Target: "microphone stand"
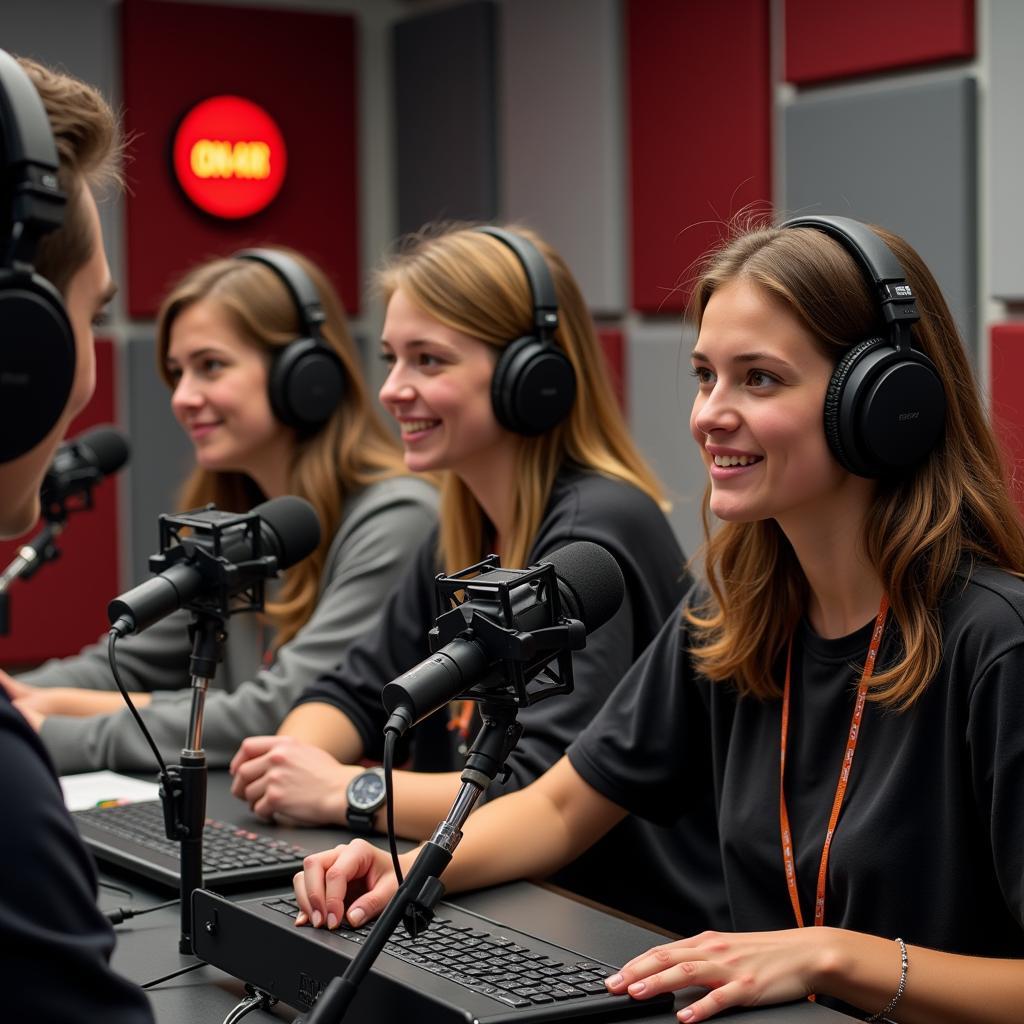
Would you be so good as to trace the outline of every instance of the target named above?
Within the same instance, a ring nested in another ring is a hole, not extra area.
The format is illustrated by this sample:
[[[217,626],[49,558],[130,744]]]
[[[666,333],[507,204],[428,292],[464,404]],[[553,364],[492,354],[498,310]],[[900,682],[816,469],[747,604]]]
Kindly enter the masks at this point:
[[[65,518],[48,521],[35,537],[19,548],[16,556],[0,576],[0,636],[8,636],[10,629],[9,599],[8,590],[12,582],[17,578],[28,579],[37,571],[40,566],[59,557],[60,553],[55,541],[64,528]]]
[[[210,611],[194,612],[189,628],[193,644],[190,660],[192,699],[188,732],[178,765],[168,766],[166,775],[162,777],[159,793],[163,806],[165,830],[168,838],[180,844],[180,924],[179,952],[187,954],[193,953],[192,891],[203,886],[202,842],[206,813],[207,783],[207,766],[202,733],[206,692],[215,675],[217,665],[222,661],[227,634],[224,616]]]
[[[425,931],[433,917],[433,910],[445,891],[440,879],[462,837],[462,827],[481,795],[499,773],[509,774],[505,762],[515,747],[523,728],[516,720],[518,708],[513,702],[485,701],[481,705],[482,725],[467,756],[466,765],[461,776],[462,783],[447,817],[438,825],[430,840],[425,844],[407,875],[342,975],[331,980],[317,1000],[304,1024],[334,1024],[342,1020],[361,983],[400,922],[404,921],[407,932],[414,938]]]

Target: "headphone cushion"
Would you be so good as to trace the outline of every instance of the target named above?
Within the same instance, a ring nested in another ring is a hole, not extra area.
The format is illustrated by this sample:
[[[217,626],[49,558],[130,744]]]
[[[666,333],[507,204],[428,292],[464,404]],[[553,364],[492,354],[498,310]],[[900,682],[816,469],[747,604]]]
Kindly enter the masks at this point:
[[[872,349],[884,344],[883,339],[876,337],[861,341],[846,351],[834,369],[827,388],[824,407],[824,423],[826,438],[833,454],[839,463],[850,472],[860,475],[872,475],[864,472],[866,466],[858,456],[855,439],[841,427],[844,416],[844,396],[851,373],[864,354]]]
[[[550,430],[569,415],[576,393],[575,372],[566,354],[553,344],[544,344],[533,336],[522,336],[506,346],[499,357],[492,379],[492,405],[498,422],[508,430],[528,436],[535,436]]]
[[[38,275],[26,276],[0,270],[0,322],[4,336],[2,360],[0,364],[0,461],[9,461],[29,451],[53,429],[65,409],[75,377],[76,352],[74,334],[59,292],[50,282]]]
[[[344,390],[344,371],[340,360],[334,352],[312,338],[306,337],[290,343],[273,362],[268,378],[268,390],[271,406],[278,419],[289,426],[302,430],[318,427],[327,421],[341,402]]]

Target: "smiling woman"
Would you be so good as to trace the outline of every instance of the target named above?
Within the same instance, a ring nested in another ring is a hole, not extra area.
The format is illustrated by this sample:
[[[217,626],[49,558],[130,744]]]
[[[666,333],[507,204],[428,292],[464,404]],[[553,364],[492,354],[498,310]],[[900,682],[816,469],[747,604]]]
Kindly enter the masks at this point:
[[[335,664],[349,642],[373,627],[387,593],[412,554],[436,522],[434,488],[404,471],[398,447],[373,408],[338,298],[321,270],[298,253],[268,248],[206,263],[189,272],[167,296],[158,319],[158,366],[171,390],[171,409],[195,447],[196,468],[181,492],[180,507],[193,509],[210,501],[225,510],[240,511],[289,492],[310,500],[320,517],[323,538],[315,553],[288,571],[262,618],[236,617],[231,624],[226,658],[205,705],[204,740],[210,765],[225,766],[246,735],[275,730],[308,680]],[[73,658],[52,662],[8,685],[41,720],[41,736],[64,773],[104,767],[139,770],[151,767],[151,753],[113,687],[102,642]],[[181,749],[190,713],[187,614],[179,613],[124,641],[118,654],[122,673],[166,757]]]
[[[794,318],[785,307],[754,283],[741,277],[720,287],[707,303],[701,322],[700,343],[691,356],[699,388],[690,416],[691,433],[701,450],[711,483],[709,510],[722,521],[745,521],[775,518],[784,529],[796,527],[796,520],[807,516],[829,522],[838,537],[857,527],[858,511],[873,484],[844,471],[832,456],[820,420],[835,361],[810,330]]]
[[[620,561],[627,587],[622,607],[573,658],[575,686],[571,699],[546,700],[520,711],[524,735],[508,762],[509,778],[490,787],[489,797],[523,787],[555,761],[598,709],[685,589],[684,559],[661,508],[661,488],[628,435],[579,286],[559,254],[528,229],[453,227],[406,238],[376,276],[387,307],[380,348],[390,371],[379,395],[400,427],[406,467],[441,476],[440,528],[420,548],[384,611],[382,628],[368,635],[308,689],[275,736],[247,739],[233,761],[234,791],[263,816],[284,815],[309,823],[336,822],[366,832],[382,825],[381,803],[355,806],[363,758],[380,760],[384,720],[381,689],[429,655],[428,636],[436,614],[435,575],[475,564],[494,551],[507,567],[525,568],[576,539],[598,542]],[[592,857],[573,866],[560,882],[634,912],[664,917],[664,900],[652,900],[634,880],[608,875],[607,864],[641,848],[667,865],[684,849],[709,868],[679,883],[671,923],[691,922],[721,909],[721,884],[708,838],[671,835],[628,822]],[[407,771],[396,772],[396,828],[401,835],[426,836],[446,814],[458,785],[467,747],[480,723],[475,704],[455,702],[448,715],[437,714],[416,728]],[[709,812],[708,802],[698,800],[693,819]]]

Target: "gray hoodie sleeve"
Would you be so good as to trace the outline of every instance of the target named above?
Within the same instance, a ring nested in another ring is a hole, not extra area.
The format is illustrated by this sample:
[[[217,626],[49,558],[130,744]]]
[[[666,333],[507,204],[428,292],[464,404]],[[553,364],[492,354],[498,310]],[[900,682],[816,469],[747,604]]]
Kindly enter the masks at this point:
[[[348,502],[345,518],[330,549],[323,576],[321,596],[313,615],[289,643],[279,649],[273,664],[241,679],[228,663],[222,667],[226,690],[220,687],[222,671],[207,697],[204,721],[204,745],[210,767],[225,767],[246,735],[273,733],[308,683],[337,662],[348,642],[372,630],[391,588],[421,542],[436,524],[436,492],[422,481],[404,477],[373,484]],[[60,774],[107,768],[131,772],[154,768],[151,752],[127,709],[114,714],[89,717],[49,716],[40,732]],[[176,759],[185,739],[191,703],[187,674],[188,642],[182,615],[178,630],[160,629],[165,642],[158,653],[138,648],[131,652],[129,688],[154,690],[151,704],[140,711],[165,758]],[[78,657],[47,665],[38,673],[21,677],[27,682],[39,682],[42,673],[56,685],[91,685],[84,680],[99,679],[95,650]],[[177,663],[170,653],[172,643],[180,659]],[[228,661],[237,660],[229,648]],[[173,674],[178,682],[167,682]]]

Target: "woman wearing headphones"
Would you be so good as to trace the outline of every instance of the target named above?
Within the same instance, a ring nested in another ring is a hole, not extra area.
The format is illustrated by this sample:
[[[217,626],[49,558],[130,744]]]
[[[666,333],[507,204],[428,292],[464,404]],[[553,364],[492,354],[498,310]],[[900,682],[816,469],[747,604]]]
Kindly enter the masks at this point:
[[[587,638],[586,648],[573,656],[575,688],[571,696],[548,699],[520,712],[524,734],[508,763],[511,776],[489,794],[520,789],[558,759],[648,642],[683,593],[683,558],[660,506],[661,489],[627,433],[581,293],[564,262],[552,248],[526,229],[462,228],[414,237],[379,271],[377,282],[388,303],[380,347],[390,370],[380,398],[400,426],[408,469],[441,473],[440,528],[424,545],[389,601],[379,630],[349,648],[340,664],[308,690],[274,737],[248,738],[233,761],[234,791],[263,816],[285,815],[306,823],[336,822],[362,831],[381,830],[383,795],[376,769],[365,773],[358,762],[382,755],[382,686],[429,656],[428,635],[436,613],[434,578],[440,570],[457,571],[496,551],[504,567],[523,568],[574,540],[592,540],[613,553],[625,574],[626,596],[617,615]],[[412,733],[411,771],[396,772],[396,824],[400,835],[423,838],[444,817],[457,790],[467,742],[476,734],[473,703],[429,718]],[[606,860],[576,866],[567,884],[608,898]],[[670,862],[667,837],[660,855]]]
[[[1024,1000],[1024,702],[1024,536],[952,317],[931,274],[905,240],[842,218],[804,218],[783,227],[745,232],[710,258],[693,295],[699,336],[691,358],[697,385],[690,426],[710,476],[706,507],[723,522],[706,547],[709,590],[691,594],[561,761],[535,784],[472,815],[444,882],[447,888],[475,888],[516,877],[545,875],[587,847],[628,812],[668,824],[700,793],[713,792],[733,932],[703,932],[644,953],[606,981],[610,990],[640,998],[693,985],[711,989],[679,1010],[681,1021],[703,1021],[730,1006],[781,1002],[811,995],[869,1020],[889,1018],[905,1024],[1019,1021]],[[388,856],[358,840],[310,859],[295,883],[305,920],[361,921],[378,913],[396,886]],[[619,870],[644,875],[647,866],[637,857]]]
[[[308,258],[279,249],[260,249],[209,262],[190,271],[165,299],[157,324],[158,365],[172,392],[172,411],[195,446],[197,466],[180,495],[183,509],[212,503],[235,512],[287,493],[310,500],[322,523],[322,543],[312,555],[289,570],[264,617],[238,616],[231,620],[226,658],[206,699],[204,741],[210,766],[225,766],[246,736],[276,728],[309,681],[335,663],[348,642],[373,628],[385,598],[416,547],[436,523],[434,488],[405,472],[398,448],[371,405],[340,302],[325,276]],[[152,768],[152,754],[114,687],[103,642],[72,658],[51,662],[7,685],[20,708],[36,719],[43,739],[62,773],[106,767],[135,771]],[[164,755],[173,757],[183,746],[190,714],[187,614],[182,611],[119,644],[119,667]]]

